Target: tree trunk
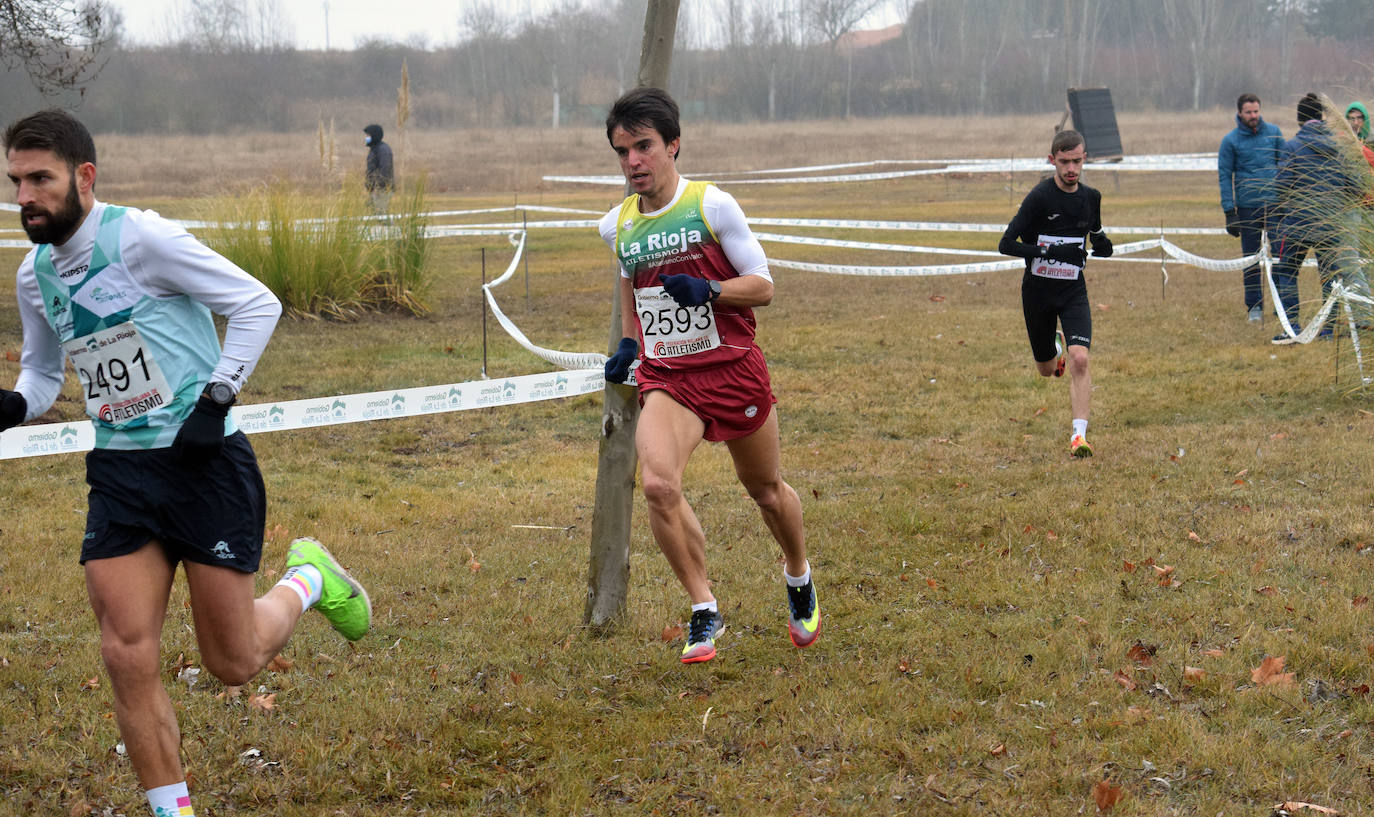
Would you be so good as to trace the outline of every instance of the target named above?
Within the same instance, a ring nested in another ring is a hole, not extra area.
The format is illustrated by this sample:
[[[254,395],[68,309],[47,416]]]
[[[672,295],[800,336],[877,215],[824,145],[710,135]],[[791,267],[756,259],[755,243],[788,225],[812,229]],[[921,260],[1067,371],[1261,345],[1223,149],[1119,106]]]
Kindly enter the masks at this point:
[[[593,518],[587,601],[584,610],[584,622],[597,627],[608,625],[623,614],[628,596],[630,530],[637,460],[634,445],[635,430],[639,411],[636,388],[607,382],[603,398],[603,417]],[[670,71],[679,0],[648,0],[637,85],[666,89]],[[619,302],[619,284],[615,280],[608,352],[613,353],[622,335],[621,309],[629,307]]]

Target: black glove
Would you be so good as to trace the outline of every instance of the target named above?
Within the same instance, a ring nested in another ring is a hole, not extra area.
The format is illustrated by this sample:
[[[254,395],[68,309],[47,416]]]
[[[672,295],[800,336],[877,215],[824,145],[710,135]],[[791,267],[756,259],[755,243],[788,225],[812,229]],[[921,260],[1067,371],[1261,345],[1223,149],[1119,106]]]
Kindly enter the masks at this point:
[[[623,337],[620,341],[616,351],[605,363],[605,379],[610,382],[617,383],[624,383],[628,376],[631,365],[638,356],[639,348],[638,342],[634,338]]]
[[[1111,257],[1114,250],[1112,242],[1105,234],[1105,232],[1098,232],[1096,233],[1090,233],[1089,237],[1092,249],[1092,254],[1097,257]]]
[[[1070,243],[1051,244],[1042,250],[1042,257],[1056,262],[1069,264],[1080,267],[1085,266],[1087,254],[1081,245]]]
[[[0,431],[6,430],[23,422],[27,413],[27,402],[23,395],[16,391],[0,389]]]
[[[1240,237],[1241,231],[1237,210],[1233,208],[1225,211],[1226,227],[1226,232],[1233,237]]]
[[[225,434],[225,420],[230,406],[217,404],[207,396],[202,395],[176,435],[171,448],[179,460],[185,464],[194,465],[202,464],[214,458],[222,450]]]
[[[661,274],[657,277],[663,285],[666,292],[681,306],[688,307],[704,304],[711,299],[711,287],[707,280],[686,274],[665,275]]]

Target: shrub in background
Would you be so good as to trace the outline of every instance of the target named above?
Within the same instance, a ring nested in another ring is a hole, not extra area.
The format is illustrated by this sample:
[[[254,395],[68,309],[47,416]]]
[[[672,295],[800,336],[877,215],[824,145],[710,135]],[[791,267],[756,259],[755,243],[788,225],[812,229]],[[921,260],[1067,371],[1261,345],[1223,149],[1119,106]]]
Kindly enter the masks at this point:
[[[423,181],[407,186],[409,193],[392,201],[400,210],[389,216],[373,217],[368,210],[368,199],[359,183],[350,183],[327,195],[310,195],[282,181],[254,189],[245,196],[214,203],[208,220],[216,225],[206,235],[208,245],[263,282],[279,297],[288,316],[356,319],[363,311],[396,308],[418,315],[428,310],[420,297],[426,288],[425,269],[429,253]]]

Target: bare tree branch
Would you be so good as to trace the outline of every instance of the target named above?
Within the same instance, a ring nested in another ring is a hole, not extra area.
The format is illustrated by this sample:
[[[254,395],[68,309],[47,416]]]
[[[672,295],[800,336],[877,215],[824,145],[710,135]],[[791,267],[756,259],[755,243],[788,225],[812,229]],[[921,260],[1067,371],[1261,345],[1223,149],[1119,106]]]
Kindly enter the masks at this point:
[[[103,0],[0,0],[0,64],[12,69],[22,68],[27,72],[37,89],[46,96],[69,90],[81,90],[99,71],[103,64],[99,52],[113,34],[111,23],[114,18]]]

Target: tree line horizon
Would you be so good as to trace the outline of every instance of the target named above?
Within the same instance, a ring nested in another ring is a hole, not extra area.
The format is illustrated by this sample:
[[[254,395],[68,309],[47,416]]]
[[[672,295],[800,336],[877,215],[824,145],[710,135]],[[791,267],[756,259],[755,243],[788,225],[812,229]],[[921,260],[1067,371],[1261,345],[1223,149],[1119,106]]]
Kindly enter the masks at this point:
[[[1233,104],[1241,92],[1258,93],[1273,121],[1307,90],[1320,91],[1340,101],[1367,100],[1374,91],[1374,4],[1358,0],[918,0],[888,39],[855,34],[854,25],[877,3],[867,0],[715,0],[715,14],[680,27],[670,90],[691,119],[756,122],[919,115],[981,115],[1062,111],[1069,87],[1109,87],[1117,110],[1204,110]],[[179,42],[162,45],[130,44],[115,14],[97,71],[80,86],[40,93],[21,68],[10,67],[0,85],[0,107],[9,118],[52,104],[73,109],[94,132],[207,134],[230,131],[304,132],[329,119],[382,121],[393,111],[403,63],[411,75],[411,128],[499,127],[599,125],[611,101],[634,82],[646,0],[601,0],[562,8],[522,23],[502,16],[496,4],[474,4],[463,15],[464,40],[438,48],[373,39],[349,51],[305,51],[267,35],[229,37],[211,30],[186,33]]]

